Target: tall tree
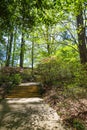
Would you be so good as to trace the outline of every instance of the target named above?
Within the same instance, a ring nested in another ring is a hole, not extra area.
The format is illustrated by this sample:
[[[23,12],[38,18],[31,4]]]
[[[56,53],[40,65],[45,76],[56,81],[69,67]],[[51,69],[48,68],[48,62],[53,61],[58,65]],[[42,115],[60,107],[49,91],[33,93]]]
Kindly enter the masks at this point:
[[[86,43],[87,45],[86,40],[86,36],[85,29],[83,15],[83,11],[82,4],[83,3],[79,2],[78,7],[80,9],[78,14],[77,17],[77,31],[78,37],[78,41],[79,45],[78,43],[79,52],[82,65],[83,63],[84,65],[87,61],[87,52]]]
[[[25,46],[25,42],[24,38],[28,29],[32,29],[35,24],[36,12],[35,7],[36,7],[35,3],[34,5],[35,1],[32,1],[31,4],[29,0],[26,1],[24,0],[20,1],[19,3],[21,7],[19,7],[20,16],[21,18],[21,22],[20,20],[21,26],[20,27],[22,31],[21,43],[20,54],[20,67],[23,67],[24,60]]]
[[[34,65],[34,38],[33,36],[32,47],[31,54],[32,52],[31,57],[31,61],[32,69],[32,73],[33,75]]]
[[[22,31],[21,42],[20,55],[20,67],[23,67],[24,60],[24,56],[25,44],[24,37],[24,33]]]
[[[9,66],[10,64],[11,55],[12,49],[13,37],[13,32],[10,32],[10,36],[8,37],[9,41],[8,39],[7,51],[7,55],[6,58],[7,56],[6,62],[6,66]]]
[[[59,2],[59,5],[58,2],[58,0],[54,0],[55,5],[55,7],[58,3],[58,8],[60,4],[61,11],[62,9],[63,14],[66,13],[64,14],[68,13],[70,18],[70,15],[74,15],[76,18],[77,24],[76,22],[77,26],[76,24],[77,28],[78,41],[78,45],[79,53],[81,63],[84,64],[87,62],[87,48],[86,43],[87,45],[86,40],[85,26],[84,21],[84,15],[83,13],[85,8],[84,5],[84,3],[86,7],[87,6],[86,1],[87,0],[72,0],[74,1],[70,0],[63,0]]]
[[[17,36],[16,31],[17,33],[17,28],[15,28],[14,33],[13,46],[12,59],[12,66],[14,66],[15,54],[16,46]]]

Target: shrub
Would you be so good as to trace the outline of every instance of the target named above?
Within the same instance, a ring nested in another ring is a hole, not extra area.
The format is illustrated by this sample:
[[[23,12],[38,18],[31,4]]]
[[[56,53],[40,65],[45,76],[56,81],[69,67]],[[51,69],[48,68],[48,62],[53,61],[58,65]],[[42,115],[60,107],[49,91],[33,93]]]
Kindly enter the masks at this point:
[[[33,74],[31,69],[24,69],[22,73],[21,74],[22,80],[23,82],[34,81],[35,79],[34,75]]]
[[[86,130],[84,125],[80,120],[76,119],[74,119],[73,122],[73,127],[77,129],[75,130]]]
[[[59,58],[59,61],[57,57],[50,57],[46,58],[43,60],[41,62],[38,66],[38,70],[41,77],[41,81],[45,84],[55,84],[57,82],[61,82],[66,81],[70,82],[68,81],[72,79],[70,78],[72,78],[74,73],[73,72],[70,65],[64,62],[60,59]]]
[[[0,72],[0,84],[6,83],[7,85],[7,83],[14,84],[19,84],[21,81],[20,71],[18,69],[17,71],[15,67],[15,69],[10,67],[5,67],[7,68],[3,68]]]
[[[79,65],[78,69],[75,73],[75,81],[76,85],[82,87],[87,88],[87,71],[86,67],[87,69],[87,64],[85,65]]]
[[[2,69],[0,72],[0,88],[1,86],[4,90],[4,92],[5,94],[9,92],[11,88],[17,85],[21,82],[21,77],[19,73],[18,75],[18,73],[14,71],[14,73],[12,73],[13,71],[11,73],[11,70],[6,68],[5,69],[7,70]]]
[[[15,74],[13,75],[12,75],[10,79],[12,83],[12,84],[16,85],[20,84],[22,80],[20,74]]]
[[[4,74],[4,76],[1,72],[0,77],[0,86],[4,83],[8,83],[10,81],[10,77],[8,75]]]

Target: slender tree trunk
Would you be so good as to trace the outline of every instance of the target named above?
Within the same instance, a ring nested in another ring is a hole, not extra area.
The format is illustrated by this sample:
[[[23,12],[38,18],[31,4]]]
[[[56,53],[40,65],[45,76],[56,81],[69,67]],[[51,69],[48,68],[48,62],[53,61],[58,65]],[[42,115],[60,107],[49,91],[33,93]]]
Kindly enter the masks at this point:
[[[9,66],[10,64],[11,54],[12,48],[13,36],[13,32],[11,32],[10,37],[9,41],[8,39],[7,51],[7,55],[6,58],[7,56],[6,60],[7,58],[6,62],[6,66]]]
[[[32,43],[32,54],[31,58],[32,64],[32,72],[33,74],[34,64],[34,40]]]
[[[9,42],[9,37],[8,35],[8,40],[6,48],[6,63],[8,58],[8,54]]]
[[[24,37],[24,33],[22,32],[21,44],[20,57],[20,67],[23,67],[24,57],[25,46]]]
[[[14,43],[13,48],[12,61],[12,66],[14,66],[14,61],[15,55],[16,43],[16,33],[15,31],[14,38]]]
[[[87,62],[87,53],[86,42],[85,29],[83,21],[83,12],[81,11],[79,15],[77,17],[77,28],[78,38],[78,42],[79,44],[78,45],[80,57],[81,63],[84,64]]]
[[[47,45],[48,55],[50,55],[50,47],[49,42]]]
[[[47,28],[46,32],[46,36],[47,48],[48,55],[50,55],[50,50],[49,37],[48,26],[46,26],[46,30]]]

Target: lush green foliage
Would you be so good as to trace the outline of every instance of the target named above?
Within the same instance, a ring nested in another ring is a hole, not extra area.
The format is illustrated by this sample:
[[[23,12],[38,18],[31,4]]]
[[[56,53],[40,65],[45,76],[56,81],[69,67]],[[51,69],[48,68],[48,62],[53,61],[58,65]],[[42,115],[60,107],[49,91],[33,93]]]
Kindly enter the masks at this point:
[[[21,73],[22,82],[26,82],[35,81],[35,78],[31,69],[32,68],[27,68],[22,70],[24,71]]]
[[[8,85],[19,85],[17,84],[21,83],[21,78],[19,74],[8,75],[6,74],[2,75],[4,74],[2,72],[0,75],[0,83],[1,87],[3,84],[7,86],[8,88]]]
[[[67,86],[67,90],[73,90],[79,87],[78,92],[83,88],[87,88],[87,64],[86,66],[87,60],[87,38],[86,40],[87,34],[87,27],[86,29],[87,22],[86,18],[87,12],[87,0],[6,0],[0,0],[0,66],[1,70],[0,75],[0,85],[4,87],[9,88],[22,82],[27,82],[36,80],[42,82],[47,85],[53,86],[58,85],[63,87]],[[77,124],[79,129],[80,129],[81,124]],[[31,69],[24,69],[22,67],[27,67]],[[4,69],[3,66],[10,66]],[[77,92],[73,92],[76,94]]]
[[[43,82],[46,84],[54,84],[58,83],[57,84],[61,82],[62,83],[72,81],[73,77],[74,77],[74,73],[76,66],[75,64],[73,67],[73,64],[68,63],[60,59],[57,59],[59,58],[52,56],[54,57],[50,57],[46,58],[43,60],[42,61],[39,65],[38,68],[39,73],[41,76],[42,83]]]
[[[62,0],[47,0],[49,1],[43,0],[44,1],[34,0],[33,1],[25,0],[17,1],[19,0],[13,0],[9,1],[1,0],[0,3],[0,9],[2,13],[1,12],[0,19],[0,25],[1,29],[0,34],[0,42],[1,46],[0,47],[4,50],[2,51],[0,50],[1,57],[0,60],[1,66],[6,64],[6,65],[11,66],[19,66],[19,62],[22,58],[24,66],[31,66],[31,64],[36,65],[42,58],[47,56],[56,54],[57,51],[62,48],[60,47],[61,45],[64,49],[64,45],[68,47],[67,48],[71,46],[74,49],[79,53],[78,47],[79,41],[77,36],[78,32],[82,31],[81,26],[85,26],[86,25],[81,25],[79,29],[77,29],[76,22],[76,18],[80,13],[82,9],[85,13],[86,7],[86,1],[84,0],[79,1],[79,0],[68,1]],[[83,22],[84,23],[86,23],[85,18]],[[84,13],[84,19],[86,14]],[[21,54],[22,52],[22,57],[20,56]]]
[[[11,77],[11,81],[13,85],[19,85],[20,84],[22,80],[20,74],[13,74]]]
[[[75,119],[73,121],[73,127],[77,130],[86,130],[84,125],[83,122],[79,121],[81,120]]]
[[[17,85],[21,83],[22,79],[21,78],[20,73],[18,73],[18,69],[16,72],[14,69],[10,68],[3,68],[0,72],[0,87],[2,87],[4,89],[5,93],[8,93],[10,90],[11,89]]]
[[[87,69],[87,64],[83,65],[79,65],[77,71],[75,73],[75,79],[76,85],[87,89],[87,72],[86,67]]]

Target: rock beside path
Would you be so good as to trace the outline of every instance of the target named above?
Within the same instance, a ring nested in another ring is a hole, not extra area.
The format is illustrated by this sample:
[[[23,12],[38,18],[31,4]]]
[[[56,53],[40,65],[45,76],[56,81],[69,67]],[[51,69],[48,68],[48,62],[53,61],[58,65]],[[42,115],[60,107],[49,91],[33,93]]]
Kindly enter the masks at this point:
[[[64,130],[64,129],[61,122],[60,118],[57,114],[55,110],[50,107],[49,106],[49,105],[44,103],[43,99],[39,98],[16,98],[10,99],[12,98],[8,98],[4,100],[3,100],[0,105],[0,130]]]

